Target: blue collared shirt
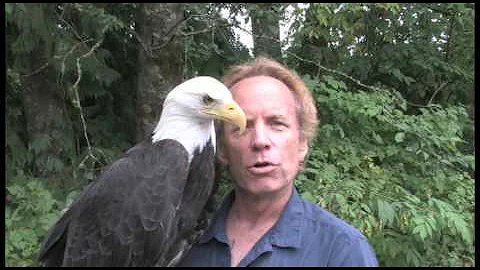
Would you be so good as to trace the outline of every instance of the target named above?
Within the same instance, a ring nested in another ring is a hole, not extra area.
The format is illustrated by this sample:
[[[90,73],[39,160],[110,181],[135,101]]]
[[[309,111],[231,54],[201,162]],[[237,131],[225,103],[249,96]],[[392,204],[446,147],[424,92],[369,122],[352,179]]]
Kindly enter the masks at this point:
[[[294,187],[291,197],[285,210],[276,224],[263,236],[240,262],[238,266],[378,266],[378,262],[373,249],[363,234],[358,230],[319,206],[302,199]],[[226,219],[233,200],[233,192],[226,197],[226,198],[217,212],[212,225],[177,266],[230,266],[230,252],[226,230]]]

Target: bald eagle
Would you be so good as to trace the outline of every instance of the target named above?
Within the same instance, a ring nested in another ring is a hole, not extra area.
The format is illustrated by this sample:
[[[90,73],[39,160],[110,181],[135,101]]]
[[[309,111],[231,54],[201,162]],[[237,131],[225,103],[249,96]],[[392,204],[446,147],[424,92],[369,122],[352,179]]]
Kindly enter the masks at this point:
[[[128,150],[124,156],[107,167],[97,180],[90,184],[50,230],[40,249],[39,260],[42,266],[173,266],[191,246],[194,239],[199,233],[197,225],[207,201],[211,195],[214,182],[215,135],[214,120],[219,119],[237,125],[242,132],[245,128],[246,122],[244,111],[234,101],[230,92],[222,83],[212,77],[200,76],[184,82],[173,89],[166,97],[159,122],[153,132],[151,139]]]

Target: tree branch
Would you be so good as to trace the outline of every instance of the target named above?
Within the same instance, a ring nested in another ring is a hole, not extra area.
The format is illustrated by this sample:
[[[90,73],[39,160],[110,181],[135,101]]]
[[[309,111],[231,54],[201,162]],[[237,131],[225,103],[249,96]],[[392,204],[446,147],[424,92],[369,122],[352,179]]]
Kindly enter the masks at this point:
[[[284,51],[288,54],[303,62],[310,63],[316,66],[320,69],[334,74],[339,75],[345,78],[366,89],[371,90],[377,92],[381,91],[385,91],[390,92],[390,91],[373,86],[367,85],[356,79],[340,71],[332,69],[327,68],[316,62],[309,60],[303,58],[291,52],[287,51]],[[431,107],[440,108],[440,106],[433,104],[421,105],[412,103],[407,101],[407,104],[414,107],[420,107],[427,108]],[[254,36],[258,36],[253,34],[252,32],[239,26],[235,26],[244,31]],[[274,38],[269,38],[272,40],[276,42],[280,42],[279,40]],[[444,87],[443,85],[442,87],[438,89],[437,88],[437,92],[442,88]]]
[[[188,36],[199,34],[203,33],[210,32],[212,28],[218,27],[218,25],[211,25],[213,26],[208,26],[208,27],[201,30],[189,32],[186,32],[180,31],[180,34],[185,37]],[[219,27],[225,26],[229,26],[229,24],[221,24],[223,25],[219,25]]]
[[[28,74],[22,74],[21,76],[25,77],[29,77],[39,73],[44,69],[49,66],[49,62],[47,62],[41,66],[37,69]]]
[[[190,17],[180,19],[180,20],[173,25],[166,33],[164,36],[165,37],[169,36],[168,40],[159,45],[150,47],[151,50],[149,51],[151,52],[154,50],[162,49],[170,43],[174,36],[172,33],[183,23],[188,21],[189,20],[194,16],[192,15],[188,16]],[[152,54],[149,55],[152,56]]]
[[[76,62],[77,72],[78,76],[76,81],[72,87],[72,89],[75,95],[74,105],[76,105],[80,112],[84,136],[87,144],[88,154],[81,162],[79,166],[81,165],[90,157],[97,161],[98,160],[93,153],[92,148],[90,144],[87,132],[87,128],[86,121],[84,116],[82,107],[80,101],[78,90],[79,83],[80,83],[82,75],[80,60],[93,54],[96,49],[103,43],[104,37],[103,35],[102,38],[91,48],[89,52],[77,58]],[[107,27],[105,27],[102,31],[103,34]]]
[[[181,21],[177,23],[169,30],[165,36],[166,36],[171,35],[168,40],[159,45],[155,46],[152,46],[148,56],[153,57],[151,51],[160,49],[161,49],[168,45],[174,37],[174,34],[170,35],[172,32],[174,29],[179,27],[180,23],[184,23],[188,21],[190,19],[196,17],[207,17],[209,16],[201,15],[190,15],[187,19],[181,20]],[[207,27],[207,28],[200,30],[186,33],[181,30],[179,30],[180,35],[184,36],[184,37],[212,31],[212,40],[214,36],[214,29],[220,25],[216,25],[214,24],[212,25]],[[219,27],[225,26],[229,26],[231,24],[223,24]],[[144,48],[146,51],[146,47],[144,44]]]
[[[340,71],[327,68],[313,61],[302,58],[295,54],[287,51],[286,53],[293,56],[298,59],[305,62],[310,63],[315,65],[321,69],[331,73],[339,75],[355,83],[364,88],[374,91],[382,91],[384,90],[377,87],[371,86],[364,84],[358,80]]]
[[[150,56],[151,56],[151,52],[148,48],[147,46],[143,41],[137,32],[133,29],[131,29],[127,27],[127,31],[133,35],[140,44],[145,52],[146,53]]]
[[[238,28],[243,31],[251,35],[253,36],[251,37],[263,38],[271,40],[280,44],[281,44],[281,41],[280,40],[269,36],[269,37],[262,36],[254,34],[253,33],[253,32],[246,29],[238,25],[233,25],[233,26]]]
[[[430,104],[424,105],[412,103],[407,101],[407,104],[413,107],[426,108],[434,107],[435,108],[440,108],[438,109],[442,108],[438,105],[434,104]]]
[[[430,105],[437,93],[445,87],[448,83],[449,82],[445,82],[443,83],[442,83],[432,95],[430,99],[427,103],[427,106]]]
[[[59,15],[58,13],[57,15],[60,21],[64,22],[67,26],[72,31],[74,35],[78,40],[82,40],[81,36],[80,36],[72,25],[72,24],[65,20],[63,16],[65,12],[65,6],[68,6],[66,5],[65,4],[63,11],[62,9],[62,13]],[[69,4],[71,3],[66,3]]]
[[[373,86],[369,86],[364,84],[358,80],[340,71],[327,68],[323,66],[316,62],[309,60],[303,58],[295,54],[288,51],[285,52],[299,60],[316,65],[319,68],[328,72],[339,75],[359,85],[364,88],[375,91],[379,91],[383,89],[381,89]],[[251,31],[247,30],[242,27],[238,26],[235,26],[244,31],[254,36],[259,37],[258,35],[254,35]],[[271,37],[267,37],[271,40],[281,43],[282,42],[278,39],[273,38]]]
[[[61,82],[63,76],[65,71],[65,62],[68,56],[71,55],[76,48],[83,43],[90,42],[88,41],[92,41],[95,39],[88,39],[77,43],[73,46],[72,47],[65,55],[61,56],[54,56],[54,58],[63,58],[61,65],[61,69],[60,74],[61,75],[60,82]]]

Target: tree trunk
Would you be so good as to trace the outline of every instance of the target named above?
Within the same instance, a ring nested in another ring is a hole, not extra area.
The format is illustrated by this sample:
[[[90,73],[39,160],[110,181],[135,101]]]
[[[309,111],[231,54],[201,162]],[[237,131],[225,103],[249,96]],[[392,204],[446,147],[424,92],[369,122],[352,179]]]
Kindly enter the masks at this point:
[[[252,23],[252,27],[254,46],[254,56],[267,56],[280,61],[282,60],[281,54],[280,33],[279,23],[280,17],[280,4],[259,3],[249,5],[249,11]]]
[[[165,97],[173,88],[183,80],[184,47],[183,38],[178,31],[184,18],[184,5],[179,3],[145,3],[140,5],[140,10],[138,26],[138,32],[143,44],[140,48],[139,59],[138,88],[136,104],[137,118],[136,138],[138,142],[143,140],[149,137],[159,119]]]
[[[30,68],[33,72],[27,75],[25,79],[25,89],[23,99],[24,112],[26,121],[28,141],[28,145],[33,155],[33,162],[32,167],[33,175],[37,177],[50,178],[62,170],[64,165],[63,161],[68,160],[73,148],[73,139],[71,130],[70,121],[67,121],[64,109],[63,102],[62,91],[55,82],[49,75],[52,69],[48,66],[40,70],[39,67],[46,63],[48,58],[44,55],[44,51],[41,46],[32,52]]]

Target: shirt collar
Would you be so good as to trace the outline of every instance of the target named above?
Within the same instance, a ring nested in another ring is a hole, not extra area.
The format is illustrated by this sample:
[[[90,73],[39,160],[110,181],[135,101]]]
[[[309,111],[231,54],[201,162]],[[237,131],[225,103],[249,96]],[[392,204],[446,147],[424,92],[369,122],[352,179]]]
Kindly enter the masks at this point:
[[[302,200],[295,187],[293,191],[285,210],[284,211],[277,222],[269,232],[270,236],[270,240],[272,244],[281,247],[293,247],[297,248],[300,247],[301,241],[302,223],[302,219],[304,215],[304,212],[302,204]]]
[[[292,247],[296,248],[300,247],[301,242],[302,220],[304,213],[302,204],[302,200],[295,187],[285,209],[277,222],[268,233],[268,238],[272,244],[281,247]],[[213,237],[217,240],[228,245],[228,238],[226,234],[226,219],[233,202],[234,196],[234,191],[233,191],[227,195],[215,216],[209,229],[199,239],[199,243],[205,243],[211,240]]]
[[[203,244],[209,241],[214,237],[219,241],[228,245],[228,238],[226,234],[226,221],[228,214],[233,202],[234,196],[234,191],[231,191],[225,198],[220,207],[213,218],[212,223],[208,230],[199,238],[199,243]]]

